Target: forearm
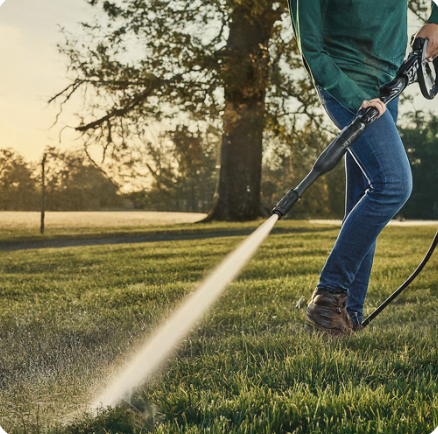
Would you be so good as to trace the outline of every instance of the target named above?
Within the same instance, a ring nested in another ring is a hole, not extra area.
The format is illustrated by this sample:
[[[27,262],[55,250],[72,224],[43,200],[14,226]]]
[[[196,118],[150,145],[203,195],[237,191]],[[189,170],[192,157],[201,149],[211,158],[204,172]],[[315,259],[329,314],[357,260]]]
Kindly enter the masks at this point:
[[[434,60],[438,55],[438,7],[433,0],[432,3],[432,11],[430,16],[427,22],[420,30],[417,34],[416,37],[428,39],[428,45],[426,55],[426,59],[430,61]]]

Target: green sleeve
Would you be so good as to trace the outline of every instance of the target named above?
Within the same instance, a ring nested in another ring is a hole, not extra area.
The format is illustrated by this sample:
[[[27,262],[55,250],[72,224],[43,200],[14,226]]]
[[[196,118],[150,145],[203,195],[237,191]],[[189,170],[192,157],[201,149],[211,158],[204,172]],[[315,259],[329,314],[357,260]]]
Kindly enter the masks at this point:
[[[431,15],[428,21],[428,23],[433,23],[438,24],[438,5],[432,0],[432,10]]]
[[[327,5],[327,0],[289,0],[289,4],[298,45],[305,62],[310,70],[315,83],[323,88],[344,107],[354,112],[358,110],[363,100],[367,100],[372,99],[362,89],[339,68],[330,56],[323,50],[323,37],[322,33],[324,12]]]

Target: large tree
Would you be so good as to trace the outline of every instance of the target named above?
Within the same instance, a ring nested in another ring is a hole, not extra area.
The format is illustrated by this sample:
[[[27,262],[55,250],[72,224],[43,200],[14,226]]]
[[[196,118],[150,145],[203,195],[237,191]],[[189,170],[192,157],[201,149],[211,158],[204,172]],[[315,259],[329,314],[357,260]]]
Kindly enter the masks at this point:
[[[172,123],[172,119],[184,113],[186,123],[198,122],[198,128],[221,124],[222,134],[220,158],[220,173],[213,206],[208,218],[223,220],[244,220],[257,218],[261,213],[260,192],[263,135],[267,128],[279,135],[295,121],[288,114],[316,116],[311,109],[315,95],[303,73],[301,80],[292,80],[289,73],[301,65],[292,37],[286,4],[271,0],[198,0],[192,1],[142,0],[110,1],[89,0],[92,5],[100,5],[107,19],[84,27],[87,35],[81,43],[69,36],[61,51],[69,56],[73,83],[54,98],[66,103],[72,94],[82,88],[88,103],[77,130],[84,134],[86,146],[98,142],[102,143],[107,154],[116,159],[123,160],[132,156],[129,139],[145,133],[145,125],[158,121]]]
[[[147,124],[162,121],[175,128],[175,122],[198,123],[198,130],[209,125],[221,126],[220,173],[212,209],[208,218],[222,220],[245,220],[257,218],[261,214],[260,193],[263,140],[267,133],[288,140],[301,128],[319,116],[315,92],[301,66],[301,60],[292,36],[286,1],[260,0],[87,0],[90,4],[100,8],[99,20],[92,24],[84,24],[85,36],[79,41],[70,35],[60,50],[68,56],[72,83],[52,99],[66,103],[81,88],[87,102],[77,130],[84,135],[86,149],[93,143],[101,143],[105,154],[120,162],[132,160],[134,154],[130,139],[143,136]],[[426,4],[426,0],[411,1],[416,11],[422,12]]]

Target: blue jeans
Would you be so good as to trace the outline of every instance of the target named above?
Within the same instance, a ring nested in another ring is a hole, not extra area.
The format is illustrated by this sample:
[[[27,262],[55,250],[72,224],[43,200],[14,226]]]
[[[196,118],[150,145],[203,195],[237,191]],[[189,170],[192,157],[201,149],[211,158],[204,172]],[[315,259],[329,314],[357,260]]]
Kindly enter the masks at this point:
[[[377,239],[378,235],[409,198],[412,188],[412,175],[408,159],[396,127],[398,103],[396,99],[388,105],[388,110],[368,127],[359,139],[350,147],[346,157],[346,208],[344,220],[336,242],[321,273],[318,287],[334,292],[347,292],[348,296],[346,308],[355,326],[361,323],[363,318],[363,306],[367,291]],[[352,121],[354,114],[347,110],[325,91],[319,87],[320,100],[337,128],[342,129]]]

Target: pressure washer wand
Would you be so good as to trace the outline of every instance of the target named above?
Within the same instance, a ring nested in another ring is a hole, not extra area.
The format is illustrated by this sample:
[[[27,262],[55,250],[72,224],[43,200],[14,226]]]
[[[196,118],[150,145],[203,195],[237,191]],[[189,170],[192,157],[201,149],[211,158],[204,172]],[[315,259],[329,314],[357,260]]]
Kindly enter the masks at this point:
[[[308,175],[303,179],[295,189],[291,189],[276,205],[272,212],[278,214],[280,218],[284,217],[301,198],[304,192],[320,177],[324,174],[332,170],[341,160],[347,151],[348,147],[356,140],[378,115],[378,110],[373,107],[370,107],[356,117],[347,127],[342,130],[318,158]]]
[[[318,178],[334,169],[341,160],[349,148],[365,130],[378,116],[378,110],[372,106],[366,109],[360,110],[351,123],[341,131],[317,159],[308,175],[303,179],[295,189],[291,189],[277,204],[271,212],[278,214],[280,218],[284,217],[301,198],[303,194]],[[417,72],[421,59],[419,51],[413,51],[408,58],[400,68],[396,77],[389,83],[382,88],[379,97],[382,102],[386,105],[399,96],[407,86],[417,80]]]

